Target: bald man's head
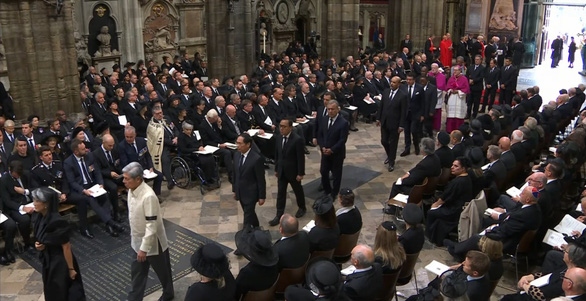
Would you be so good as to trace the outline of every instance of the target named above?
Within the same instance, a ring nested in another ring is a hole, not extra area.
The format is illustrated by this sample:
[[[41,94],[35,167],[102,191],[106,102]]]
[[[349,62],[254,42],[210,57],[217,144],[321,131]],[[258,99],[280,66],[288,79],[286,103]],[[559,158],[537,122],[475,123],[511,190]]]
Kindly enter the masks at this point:
[[[104,134],[102,137],[102,144],[103,148],[107,151],[112,151],[113,147],[114,149],[115,141],[112,135],[108,134]]]
[[[351,256],[351,261],[354,266],[358,269],[362,269],[370,267],[374,262],[374,253],[371,247],[363,244],[359,244],[352,249]]]
[[[280,220],[280,229],[281,235],[285,237],[289,237],[294,235],[297,234],[299,224],[297,219],[291,215],[289,214],[283,214]]]
[[[586,293],[586,270],[582,268],[577,267],[573,267],[568,269],[565,273],[564,278],[562,284],[562,288],[564,291],[566,296],[578,295],[582,295]]]
[[[509,138],[507,137],[501,137],[498,142],[498,145],[502,152],[510,150],[511,142]]]

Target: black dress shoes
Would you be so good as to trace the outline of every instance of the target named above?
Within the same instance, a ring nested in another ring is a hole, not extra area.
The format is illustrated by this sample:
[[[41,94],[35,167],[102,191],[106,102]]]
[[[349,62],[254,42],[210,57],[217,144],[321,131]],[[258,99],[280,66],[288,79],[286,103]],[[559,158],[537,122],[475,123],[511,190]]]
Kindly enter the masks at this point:
[[[92,239],[94,238],[94,235],[87,229],[83,230],[80,230],[81,235],[87,238]]]
[[[419,155],[420,153],[420,149],[415,149],[415,155]]]
[[[0,265],[6,266],[10,265],[10,261],[8,260],[6,256],[0,256]]]
[[[389,162],[389,158],[387,157],[384,162],[383,164],[388,164]]]
[[[279,216],[275,216],[270,222],[269,220],[269,225],[271,226],[275,226],[279,224],[280,221],[280,217]]]
[[[167,184],[167,188],[170,192],[174,187],[176,185],[172,182],[169,182],[168,186]]]
[[[305,209],[307,208],[299,208],[295,215],[296,218],[300,218],[304,216],[305,215],[307,210]]]
[[[7,251],[5,256],[7,260],[11,263],[15,263],[16,259],[15,261],[15,256],[10,252],[12,251]]]
[[[108,224],[107,226],[106,224],[106,232],[111,235],[110,236],[114,237],[118,237],[119,235],[119,233],[114,229],[112,225]]]
[[[112,216],[112,220],[118,223],[122,222],[122,219],[121,219],[119,214],[117,213],[113,213]]]
[[[404,157],[410,155],[410,150],[407,149],[403,151],[400,155],[400,157]]]
[[[390,164],[389,163],[388,170],[390,172],[394,171],[394,165]]]
[[[350,127],[350,129],[348,130],[355,132],[359,130],[355,127]]]
[[[110,225],[115,231],[119,233],[123,233],[125,230],[125,228],[123,226],[116,222],[111,221],[110,224]]]

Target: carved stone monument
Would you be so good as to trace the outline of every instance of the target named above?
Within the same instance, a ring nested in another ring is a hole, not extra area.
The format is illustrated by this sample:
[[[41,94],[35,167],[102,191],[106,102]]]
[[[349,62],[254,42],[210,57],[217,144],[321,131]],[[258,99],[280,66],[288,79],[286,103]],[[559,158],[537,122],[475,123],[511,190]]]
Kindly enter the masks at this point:
[[[174,55],[177,49],[178,45],[176,42],[177,34],[177,20],[168,12],[169,10],[165,4],[161,3],[155,3],[152,7],[150,14],[146,19],[144,23],[143,36],[146,59],[154,59],[160,62],[164,61],[160,58],[164,55]]]

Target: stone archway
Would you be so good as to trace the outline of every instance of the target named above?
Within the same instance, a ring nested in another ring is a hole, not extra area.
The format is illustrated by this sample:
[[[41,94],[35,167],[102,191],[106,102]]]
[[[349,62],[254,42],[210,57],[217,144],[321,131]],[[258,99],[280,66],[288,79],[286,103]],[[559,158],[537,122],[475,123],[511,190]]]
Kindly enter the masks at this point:
[[[117,30],[118,26],[116,21],[113,17],[111,7],[105,3],[98,3],[92,7],[92,18],[89,22],[88,27],[88,53],[93,57],[107,55],[100,52],[100,48],[101,42],[97,39],[104,27],[108,28],[108,33],[110,36],[109,46],[111,51],[119,51],[118,33]]]

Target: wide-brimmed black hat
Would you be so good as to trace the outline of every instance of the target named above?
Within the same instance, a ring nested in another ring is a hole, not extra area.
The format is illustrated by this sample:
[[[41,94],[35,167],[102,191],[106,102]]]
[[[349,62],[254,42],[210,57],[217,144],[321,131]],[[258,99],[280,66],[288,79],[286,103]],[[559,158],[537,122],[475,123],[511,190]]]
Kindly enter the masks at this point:
[[[440,286],[440,291],[445,297],[452,298],[457,298],[463,296],[467,291],[467,277],[466,273],[459,271],[453,270],[449,270],[445,272],[439,277],[442,279]]]
[[[134,66],[136,63],[132,62],[128,62],[124,64],[124,66],[125,68]]]
[[[56,139],[58,144],[62,142],[63,141],[63,137],[61,135],[55,134],[51,134],[43,137],[40,144],[43,145],[47,145],[49,139],[54,138]]]
[[[103,121],[97,125],[95,129],[95,131],[97,134],[101,134],[102,133],[108,129],[109,129],[109,125],[107,121]]]
[[[203,276],[210,278],[220,278],[229,268],[229,264],[228,260],[226,256],[220,247],[214,242],[210,242],[202,246],[195,251],[191,258],[191,264],[194,270]]]
[[[478,147],[473,147],[471,148],[470,148],[466,156],[469,160],[472,168],[478,168],[485,164],[484,163],[485,159],[482,150]]]
[[[328,194],[327,196],[323,196],[317,199],[314,203],[312,207],[315,214],[320,215],[326,214],[329,211],[333,208],[333,199]]]
[[[320,260],[314,261],[308,266],[306,273],[306,281],[309,287],[313,290],[319,291],[319,293],[327,296],[337,291],[338,287],[341,282],[341,274],[339,269],[337,265],[332,261],[328,259],[324,258],[320,258]]]
[[[413,203],[409,203],[404,206],[402,213],[403,217],[403,218],[406,223],[410,225],[416,225],[421,223],[423,219],[423,213],[420,207]]]
[[[75,137],[80,133],[78,132],[82,132],[85,130],[81,127],[77,127],[75,128],[74,128],[71,134],[71,140],[75,139]]]
[[[235,238],[237,248],[249,261],[262,266],[272,266],[277,264],[279,258],[277,253],[273,250],[270,232],[265,230],[246,228],[236,233]]]

